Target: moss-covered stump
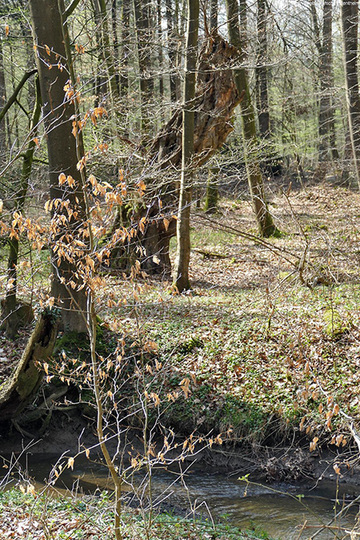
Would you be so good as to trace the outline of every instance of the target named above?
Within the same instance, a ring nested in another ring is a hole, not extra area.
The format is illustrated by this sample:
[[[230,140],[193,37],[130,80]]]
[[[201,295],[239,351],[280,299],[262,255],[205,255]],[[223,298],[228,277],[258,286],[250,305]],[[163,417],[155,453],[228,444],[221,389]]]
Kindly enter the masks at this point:
[[[0,388],[0,421],[4,421],[14,419],[20,414],[29,403],[37,391],[41,383],[43,376],[43,372],[41,367],[47,360],[52,353],[55,343],[57,335],[57,319],[51,311],[46,311],[41,314],[37,322],[34,330],[30,337],[24,352],[13,374]]]

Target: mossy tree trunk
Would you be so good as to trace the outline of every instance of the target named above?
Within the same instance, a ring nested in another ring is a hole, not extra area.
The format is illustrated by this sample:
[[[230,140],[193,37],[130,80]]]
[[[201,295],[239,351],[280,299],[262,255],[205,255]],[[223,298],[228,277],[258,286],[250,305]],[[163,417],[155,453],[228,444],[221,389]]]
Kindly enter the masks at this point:
[[[29,340],[21,359],[12,376],[6,380],[0,388],[0,419],[3,421],[14,419],[20,414],[31,401],[35,395],[42,381],[44,372],[42,368],[52,353],[56,339],[57,333],[57,322],[51,311],[45,312],[41,315]]]
[[[29,317],[22,318],[21,314],[24,310],[24,306],[17,304],[17,269],[19,253],[19,233],[15,228],[12,237],[8,239],[9,251],[7,270],[7,284],[5,297],[2,303],[2,324],[8,337],[13,338],[21,324],[29,321]],[[33,158],[36,145],[35,139],[41,114],[41,97],[38,77],[36,77],[35,90],[36,88],[35,102],[30,125],[28,146],[24,156],[19,189],[16,194],[15,205],[14,211],[21,213],[23,212],[28,189],[28,184],[32,169]],[[31,311],[31,307],[29,305],[29,315]]]

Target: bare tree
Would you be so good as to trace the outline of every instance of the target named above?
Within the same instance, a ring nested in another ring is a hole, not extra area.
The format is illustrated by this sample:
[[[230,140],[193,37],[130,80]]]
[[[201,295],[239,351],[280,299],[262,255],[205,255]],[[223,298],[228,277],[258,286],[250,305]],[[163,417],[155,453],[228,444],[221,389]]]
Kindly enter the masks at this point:
[[[47,142],[50,183],[50,200],[59,202],[51,207],[54,226],[52,237],[52,295],[61,310],[63,328],[67,331],[87,332],[86,322],[87,296],[83,281],[79,273],[79,259],[71,243],[76,237],[86,244],[86,235],[83,230],[86,225],[86,204],[84,199],[83,178],[78,164],[83,156],[80,137],[75,137],[72,132],[73,122],[77,119],[75,105],[76,97],[70,74],[71,66],[65,46],[67,38],[63,31],[64,25],[62,15],[65,11],[62,0],[30,0],[30,6],[34,37],[34,45],[42,98],[44,122],[47,135]],[[59,179],[60,175],[64,175],[67,181],[60,184]],[[63,219],[64,226],[59,226],[58,218]]]
[[[186,39],[185,72],[182,123],[182,153],[180,191],[179,194],[179,206],[177,224],[177,246],[176,259],[174,273],[174,282],[179,292],[183,291],[190,288],[189,275],[188,271],[190,259],[190,214],[191,208],[192,190],[191,186],[192,180],[191,162],[194,154],[194,137],[195,115],[194,103],[195,91],[198,36],[199,24],[199,0],[188,0],[188,21]]]
[[[345,71],[345,76],[347,96],[347,103],[349,126],[350,136],[356,175],[358,184],[360,189],[360,102],[358,72],[358,44],[359,4],[359,0],[343,0],[341,6]]]
[[[262,174],[257,151],[258,145],[256,130],[255,115],[250,93],[247,73],[243,63],[243,45],[241,38],[239,27],[239,8],[237,0],[226,0],[228,28],[230,40],[231,44],[238,50],[238,61],[234,71],[238,92],[244,96],[240,106],[241,110],[244,142],[245,144],[245,156],[248,180],[254,210],[260,234],[265,237],[273,235],[277,230],[274,224],[265,199]]]

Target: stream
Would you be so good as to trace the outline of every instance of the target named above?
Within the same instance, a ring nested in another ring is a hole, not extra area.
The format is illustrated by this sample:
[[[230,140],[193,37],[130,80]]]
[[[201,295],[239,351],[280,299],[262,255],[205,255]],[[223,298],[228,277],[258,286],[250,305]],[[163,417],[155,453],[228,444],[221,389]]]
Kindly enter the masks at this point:
[[[229,476],[210,471],[198,470],[191,468],[180,479],[178,474],[162,470],[153,470],[152,475],[152,484],[153,504],[163,509],[186,515],[195,515],[214,520],[221,518],[231,524],[248,529],[255,528],[266,531],[273,539],[297,540],[310,538],[323,525],[330,523],[336,513],[360,494],[360,487],[347,484],[337,486],[335,481],[323,480],[317,483],[310,481],[304,484],[275,483],[268,485],[249,483],[239,480],[238,475]],[[105,467],[81,458],[76,459],[73,471],[67,467],[62,473],[56,483],[56,488],[64,491],[69,490],[87,493],[96,493],[97,488],[111,490],[112,485]],[[357,521],[360,500],[330,526],[316,536],[316,540],[328,540],[335,538],[360,538],[360,525]],[[26,465],[22,465],[23,471],[41,487],[49,483],[49,472],[57,459],[50,455],[28,455]],[[133,483],[139,493],[148,493],[144,479],[140,474],[134,477]],[[129,486],[125,496],[128,504],[139,505],[139,497],[135,497]],[[350,537],[350,531],[356,534]]]

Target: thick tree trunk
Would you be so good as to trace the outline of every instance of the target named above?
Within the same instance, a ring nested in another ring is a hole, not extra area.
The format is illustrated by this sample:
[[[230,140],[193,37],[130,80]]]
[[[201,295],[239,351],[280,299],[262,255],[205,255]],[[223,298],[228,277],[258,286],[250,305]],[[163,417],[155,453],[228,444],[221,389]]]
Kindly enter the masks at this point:
[[[52,353],[56,339],[57,333],[57,323],[52,312],[44,312],[40,317],[32,334],[29,339],[28,343],[20,361],[14,373],[1,387],[0,392],[0,417],[1,421],[15,419],[25,408],[36,394],[43,377],[43,371],[42,367],[48,360]]]
[[[182,118],[182,151],[181,174],[179,197],[179,207],[177,217],[177,248],[174,272],[174,284],[180,293],[190,288],[189,274],[190,252],[190,220],[192,193],[192,157],[194,153],[195,107],[195,91],[198,37],[199,23],[199,0],[188,0],[188,21],[186,43],[185,71],[184,86],[184,96]]]
[[[260,234],[265,237],[273,235],[277,230],[274,224],[265,199],[262,174],[258,156],[258,145],[256,132],[255,115],[251,99],[247,74],[244,67],[236,67],[234,70],[234,77],[239,92],[244,92],[244,97],[241,103],[241,112],[243,128],[243,133],[245,149],[245,157],[249,187],[253,206]],[[239,17],[237,0],[226,0],[228,27],[229,35],[231,44],[238,50],[238,61],[237,63],[241,65],[244,59],[242,55],[242,46],[239,28]]]
[[[30,7],[34,33],[36,57],[43,105],[43,112],[47,141],[50,182],[50,201],[58,200],[57,206],[53,204],[52,219],[55,228],[52,237],[52,260],[53,276],[51,293],[61,310],[63,329],[81,332],[86,332],[86,319],[87,297],[82,278],[79,274],[79,262],[84,255],[75,250],[73,242],[75,238],[87,243],[87,233],[86,204],[84,199],[83,180],[81,173],[77,166],[80,158],[78,151],[82,148],[80,137],[72,134],[76,120],[75,97],[72,93],[72,84],[69,74],[72,68],[67,61],[68,56],[66,51],[62,17],[60,10],[64,12],[63,0],[30,0]],[[60,185],[58,175],[63,175],[71,180]],[[67,205],[73,213],[71,219],[66,209]],[[67,219],[66,224],[61,225],[61,220],[64,215]]]

